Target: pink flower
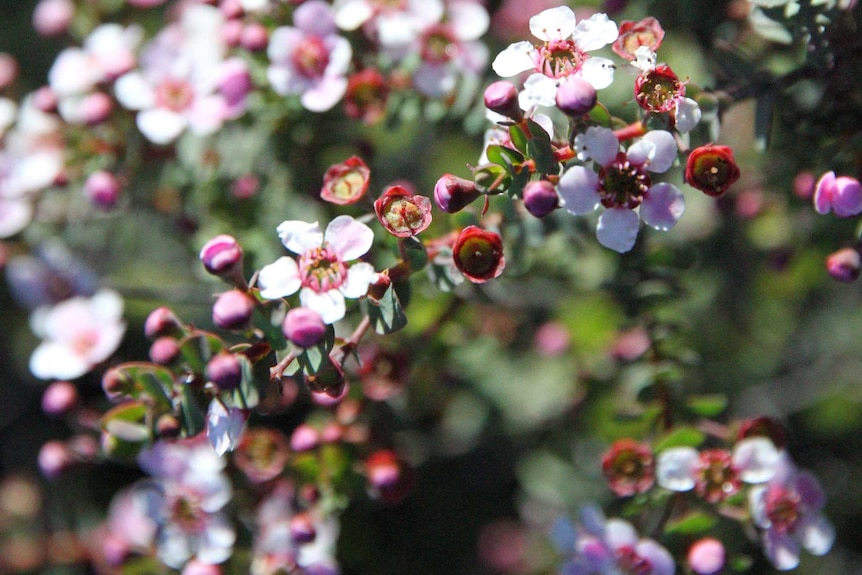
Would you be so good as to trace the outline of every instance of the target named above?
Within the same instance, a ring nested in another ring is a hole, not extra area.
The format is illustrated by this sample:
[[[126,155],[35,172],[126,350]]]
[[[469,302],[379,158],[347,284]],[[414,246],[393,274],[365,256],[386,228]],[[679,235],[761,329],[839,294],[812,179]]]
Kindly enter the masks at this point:
[[[495,58],[491,68],[502,77],[511,77],[530,70],[535,71],[525,81],[521,99],[522,108],[527,109],[533,105],[554,106],[557,88],[564,79],[570,76],[582,77],[597,89],[605,88],[612,83],[615,66],[611,60],[600,57],[592,57],[588,52],[599,49],[615,41],[618,36],[617,25],[604,14],[597,14],[577,24],[574,12],[566,5],[542,11],[530,19],[530,30],[543,44],[537,47],[525,40],[511,44]]]
[[[301,305],[317,312],[328,325],[342,319],[346,312],[345,298],[358,298],[364,296],[377,275],[371,264],[363,262],[348,263],[364,255],[370,248],[373,242],[373,232],[369,227],[350,216],[342,215],[333,219],[322,234],[318,222],[285,221],[276,228],[280,238],[287,249],[299,256],[296,260],[286,256],[261,269],[258,276],[261,296],[267,299],[275,299],[291,295],[298,290]]]
[[[652,183],[649,172],[662,173],[668,170],[674,162],[678,148],[670,132],[659,130],[649,132],[625,151],[621,151],[617,137],[609,128],[591,127],[574,139],[580,160],[593,160],[600,171],[584,166],[575,166],[566,171],[560,179],[558,189],[564,208],[575,216],[590,213],[601,205],[607,208],[598,219],[597,238],[601,244],[620,253],[628,252],[633,246],[637,237],[640,219],[653,228],[664,231],[673,227],[685,210],[683,193],[671,183]]]
[[[423,29],[440,21],[444,13],[444,3],[440,0],[405,0],[401,2],[392,2],[385,0],[336,0],[333,4],[334,20],[338,27],[344,30],[355,30],[361,27],[386,50],[400,52],[415,41]]]
[[[267,52],[271,63],[267,70],[267,77],[275,92],[283,96],[299,95],[302,106],[310,111],[323,112],[332,108],[343,96],[347,87],[346,75],[352,56],[352,47],[346,39],[338,35],[330,6],[321,0],[313,0],[300,5],[294,13],[294,27],[278,27],[272,33]]]
[[[74,297],[49,308],[38,308],[30,319],[33,332],[43,338],[43,342],[34,350],[29,363],[30,370],[35,376],[45,379],[73,379],[81,376],[106,359],[117,349],[126,328],[122,320],[123,302],[119,294],[110,290],[102,290],[91,298]]]

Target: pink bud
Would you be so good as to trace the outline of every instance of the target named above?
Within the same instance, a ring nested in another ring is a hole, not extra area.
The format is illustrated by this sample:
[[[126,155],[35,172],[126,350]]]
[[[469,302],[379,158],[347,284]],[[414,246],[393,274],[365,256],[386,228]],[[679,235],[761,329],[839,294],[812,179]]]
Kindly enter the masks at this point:
[[[221,37],[223,42],[229,47],[234,47],[239,46],[244,26],[243,21],[236,19],[231,19],[224,23],[221,29]]]
[[[258,192],[260,185],[258,178],[253,175],[246,175],[238,178],[231,184],[231,194],[238,199],[248,199],[254,197]]]
[[[293,451],[300,452],[309,451],[316,448],[320,442],[320,433],[314,428],[307,424],[300,424],[293,432],[290,439],[290,446]]]
[[[42,397],[42,410],[49,415],[61,415],[67,412],[77,404],[78,396],[77,389],[72,383],[65,381],[56,381],[47,387]]]
[[[243,251],[236,239],[229,235],[223,234],[213,238],[206,243],[201,250],[199,257],[205,268],[208,272],[221,278],[238,287],[245,288],[246,284],[242,272]]]
[[[242,5],[241,0],[222,0],[219,5],[219,9],[227,20],[230,20],[240,18],[244,12]]]
[[[251,23],[244,26],[240,36],[240,45],[244,48],[252,52],[266,49],[269,39],[267,29],[262,24],[256,23]]]
[[[494,82],[486,87],[484,94],[484,105],[490,110],[513,120],[517,122],[522,120],[524,116],[519,104],[518,91],[512,83],[504,80]]]
[[[76,9],[74,3],[70,0],[40,0],[35,9],[33,15],[33,26],[40,35],[45,36],[54,36],[66,32],[74,17]]]
[[[150,360],[155,363],[163,365],[169,365],[180,355],[180,348],[176,339],[169,336],[164,336],[156,339],[152,344],[149,351]]]
[[[597,94],[595,88],[588,82],[579,77],[571,76],[561,84],[556,93],[556,104],[559,109],[566,114],[573,117],[580,117],[590,112],[597,103]]]
[[[256,306],[256,300],[245,292],[237,290],[232,290],[220,294],[213,306],[212,315],[213,322],[218,328],[229,330],[244,330],[250,325],[254,310]]]
[[[559,206],[559,201],[555,186],[550,182],[546,180],[535,180],[528,183],[523,190],[523,199],[525,208],[535,217],[543,217],[554,211]]]
[[[38,455],[38,463],[40,470],[45,477],[49,479],[54,479],[73,466],[75,462],[71,452],[63,442],[56,440],[52,440],[42,445]]]
[[[107,94],[100,92],[94,92],[84,97],[80,104],[80,115],[86,125],[91,126],[97,125],[103,123],[110,117],[114,107],[113,101]]]
[[[688,553],[687,560],[689,565],[693,572],[699,575],[712,575],[719,572],[724,566],[725,562],[725,550],[722,543],[716,539],[712,538],[703,538],[692,545]]]
[[[826,260],[826,267],[829,274],[835,280],[847,283],[855,281],[859,276],[862,269],[862,257],[857,249],[851,248],[843,248],[829,255]]]
[[[115,205],[119,197],[121,189],[121,185],[117,177],[110,173],[102,170],[99,170],[90,174],[84,184],[84,190],[85,194],[93,204],[102,209],[109,209]]]
[[[445,174],[440,177],[435,185],[434,192],[434,199],[436,204],[439,209],[447,213],[455,213],[461,210],[478,198],[481,194],[477,189],[474,182],[451,174]]]
[[[52,89],[48,86],[42,86],[33,93],[33,103],[36,108],[42,112],[52,114],[57,112],[58,98]]]
[[[302,544],[313,542],[316,536],[316,530],[313,521],[307,512],[300,512],[293,516],[289,522],[291,537],[295,543]]]
[[[838,217],[851,217],[862,213],[862,184],[854,178],[846,176],[837,177],[831,171],[824,174],[817,182],[814,194],[814,203],[816,211],[822,214],[826,214],[833,210]]]
[[[212,357],[206,365],[205,372],[207,379],[216,385],[220,391],[225,391],[234,389],[239,386],[242,380],[242,365],[237,356],[227,351],[221,351]]]
[[[560,323],[556,322],[547,322],[538,328],[534,336],[534,347],[539,354],[546,357],[556,357],[563,354],[568,350],[571,339],[568,329]]]
[[[242,60],[238,58],[231,58],[224,61],[221,69],[218,87],[219,91],[224,97],[229,107],[233,107],[241,104],[252,89],[252,82],[248,65]]]
[[[18,73],[18,64],[16,59],[11,55],[7,53],[0,53],[0,90],[3,90],[7,88],[17,79]]]
[[[153,310],[148,316],[145,322],[144,328],[145,334],[148,338],[153,338],[160,336],[174,334],[180,331],[180,325],[179,321],[171,310],[166,307],[160,307]]]
[[[301,347],[309,347],[317,345],[325,336],[327,329],[326,325],[318,312],[306,307],[296,307],[289,310],[286,315],[282,325],[282,330],[286,338],[291,342]]]

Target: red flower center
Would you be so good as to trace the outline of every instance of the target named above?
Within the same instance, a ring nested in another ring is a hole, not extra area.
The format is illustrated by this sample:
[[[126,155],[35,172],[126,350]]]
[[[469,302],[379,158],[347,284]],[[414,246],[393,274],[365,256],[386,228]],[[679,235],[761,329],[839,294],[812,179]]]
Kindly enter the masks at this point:
[[[316,36],[307,36],[303,40],[297,47],[292,56],[292,62],[296,70],[303,76],[307,78],[318,78],[322,76],[329,63],[330,54],[322,39]]]
[[[168,78],[164,80],[156,87],[155,94],[155,99],[158,106],[164,108],[177,112],[183,111],[189,107],[193,101],[194,95],[192,88],[187,82],[180,80]]]
[[[614,161],[609,165],[602,168],[599,174],[600,184],[599,192],[602,205],[607,208],[620,207],[632,209],[638,206],[642,203],[644,195],[651,185],[651,178],[642,165],[633,165],[624,152],[619,152]]]
[[[588,57],[586,53],[579,49],[573,40],[552,40],[539,49],[539,59],[537,70],[547,76],[554,78],[560,78],[568,76],[577,72]]]
[[[322,293],[339,288],[347,279],[347,266],[341,261],[339,257],[326,247],[320,247],[309,251],[299,257],[298,263],[303,287],[307,287],[318,293]]]
[[[793,531],[800,516],[800,498],[798,494],[785,488],[780,487],[768,489],[766,497],[766,514],[771,523],[771,527],[780,533],[788,533]]]

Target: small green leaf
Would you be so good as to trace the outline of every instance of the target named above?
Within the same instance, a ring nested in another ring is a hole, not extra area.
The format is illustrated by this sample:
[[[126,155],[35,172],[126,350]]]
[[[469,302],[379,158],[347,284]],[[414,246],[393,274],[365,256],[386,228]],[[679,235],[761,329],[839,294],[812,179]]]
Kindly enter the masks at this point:
[[[602,103],[597,103],[589,113],[589,118],[601,126],[608,128],[612,125],[612,116],[606,107]]]
[[[704,433],[692,427],[681,426],[675,429],[666,435],[654,445],[654,450],[657,452],[673,447],[679,447],[683,446],[690,447],[698,447],[703,443],[706,437]]]
[[[507,168],[515,165],[519,165],[523,162],[524,157],[520,152],[508,147],[500,145],[490,145],[486,151],[486,155],[489,161]]]
[[[524,133],[520,126],[516,124],[509,126],[510,138],[513,146],[519,151],[526,154],[527,150],[527,145],[528,135]]]
[[[203,371],[206,364],[212,356],[220,351],[224,346],[221,340],[213,334],[202,331],[197,331],[184,338],[179,344],[182,357],[187,363],[189,368],[193,371],[199,373]]]
[[[528,156],[535,162],[536,168],[541,174],[557,174],[559,171],[559,165],[553,160],[553,153],[550,142],[547,137],[543,138],[532,138],[528,140],[527,145]]]
[[[711,418],[719,415],[727,409],[728,401],[727,395],[719,394],[713,394],[709,395],[700,395],[687,398],[687,406],[692,412],[703,417]]]
[[[382,297],[375,303],[369,301],[368,310],[368,316],[371,321],[373,327],[377,333],[385,335],[402,329],[407,323],[407,319],[404,313],[397,295],[391,284]]]
[[[699,511],[693,511],[669,522],[665,528],[665,532],[669,534],[686,535],[694,535],[703,533],[709,530],[715,525],[716,521],[715,517]]]
[[[474,173],[474,182],[481,193],[499,193],[506,190],[511,180],[511,175],[508,169],[502,166],[495,164],[489,164],[477,169]]]
[[[191,387],[187,385],[182,388],[181,412],[186,434],[189,437],[196,435],[204,429],[205,425],[204,416],[200,408],[196,402]]]
[[[512,180],[507,191],[511,197],[521,197],[524,188],[528,182],[530,177],[530,174],[528,170],[524,170],[512,177]]]

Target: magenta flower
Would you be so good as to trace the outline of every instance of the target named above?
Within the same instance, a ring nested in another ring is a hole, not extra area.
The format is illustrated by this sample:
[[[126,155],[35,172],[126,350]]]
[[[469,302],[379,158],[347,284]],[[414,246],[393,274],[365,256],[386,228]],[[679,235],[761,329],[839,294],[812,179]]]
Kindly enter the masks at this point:
[[[333,107],[343,96],[347,87],[346,75],[352,55],[352,48],[348,41],[337,34],[331,7],[323,1],[313,0],[300,5],[294,13],[294,27],[278,27],[272,33],[267,52],[271,63],[267,70],[267,77],[275,92],[283,96],[294,95],[300,96],[302,106],[310,111],[323,112]]]
[[[814,196],[814,205],[817,212],[821,214],[828,214],[833,210],[838,217],[851,217],[862,213],[862,185],[857,179],[846,176],[836,177],[834,172],[830,171],[822,175],[816,185]]]
[[[565,209],[576,216],[590,213],[601,205],[606,208],[598,219],[597,238],[601,244],[620,253],[628,252],[633,246],[637,237],[640,219],[653,228],[664,231],[673,227],[685,210],[683,193],[671,183],[652,184],[650,173],[663,173],[671,167],[677,155],[677,145],[669,131],[652,130],[625,151],[621,151],[617,138],[611,129],[593,126],[575,139],[579,160],[593,160],[599,171],[585,166],[575,166],[566,171],[559,180],[558,191]]]
[[[530,70],[535,71],[525,81],[521,104],[525,110],[533,105],[554,106],[557,88],[564,79],[571,76],[580,77],[587,81],[597,89],[605,88],[612,83],[615,66],[610,59],[591,56],[588,52],[596,50],[614,42],[618,36],[617,25],[604,14],[597,14],[578,23],[573,11],[566,5],[542,11],[530,18],[530,30],[543,44],[537,47],[525,40],[511,44],[495,58],[491,68],[502,77],[511,77]]]
[[[348,263],[364,255],[370,248],[373,242],[373,232],[369,227],[349,216],[343,215],[333,219],[322,234],[317,222],[285,221],[277,227],[278,234],[287,249],[298,255],[298,260],[285,256],[261,269],[258,276],[261,296],[267,299],[275,299],[288,296],[298,291],[301,305],[317,312],[328,325],[342,319],[346,312],[345,298],[358,298],[364,296],[377,275],[371,264],[363,262]]]
[[[815,555],[823,555],[830,550],[835,538],[835,528],[821,512],[825,504],[825,496],[817,479],[809,473],[797,470],[786,452],[782,452],[775,468],[775,474],[767,484],[756,486],[749,492],[749,504],[754,522],[761,530],[765,553],[771,562],[780,570],[791,570],[799,564],[800,546]]]

